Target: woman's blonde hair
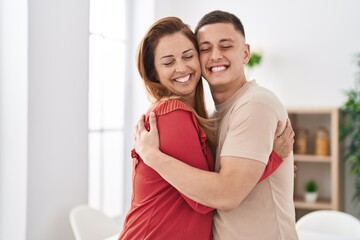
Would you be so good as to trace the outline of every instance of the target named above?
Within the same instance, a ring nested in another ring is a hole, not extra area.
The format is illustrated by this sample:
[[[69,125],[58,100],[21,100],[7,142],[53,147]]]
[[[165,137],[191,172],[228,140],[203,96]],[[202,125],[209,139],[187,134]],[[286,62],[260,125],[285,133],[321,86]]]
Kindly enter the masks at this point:
[[[157,101],[172,97],[177,97],[163,85],[158,81],[154,61],[154,56],[157,45],[162,37],[174,34],[180,32],[192,42],[192,43],[199,54],[199,49],[195,35],[187,24],[183,23],[183,21],[176,17],[165,17],[154,23],[148,30],[139,45],[137,63],[139,73],[144,82],[147,91],[151,97]],[[202,78],[200,79],[196,87],[195,98],[195,105],[193,112],[201,126],[205,132],[211,146],[215,147],[215,141],[214,120],[210,119],[206,109]],[[183,102],[189,105],[185,100],[179,97]]]

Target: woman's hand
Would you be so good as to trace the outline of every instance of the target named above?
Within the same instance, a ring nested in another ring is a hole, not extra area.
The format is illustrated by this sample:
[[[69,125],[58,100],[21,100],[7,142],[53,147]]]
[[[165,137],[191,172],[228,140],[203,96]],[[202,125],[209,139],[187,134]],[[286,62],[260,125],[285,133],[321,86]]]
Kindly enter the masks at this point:
[[[290,120],[288,119],[287,121],[285,130],[281,133],[281,127],[282,123],[283,122],[279,121],[275,134],[275,138],[273,147],[273,151],[274,151],[283,159],[287,157],[293,149],[294,142],[294,138],[295,134],[292,128]]]
[[[159,151],[159,136],[157,126],[155,113],[151,112],[149,118],[150,129],[148,131],[145,126],[145,117],[146,116],[142,115],[135,128],[134,137],[134,148],[136,152],[143,160],[147,165],[151,166],[151,162],[152,158],[154,152]]]

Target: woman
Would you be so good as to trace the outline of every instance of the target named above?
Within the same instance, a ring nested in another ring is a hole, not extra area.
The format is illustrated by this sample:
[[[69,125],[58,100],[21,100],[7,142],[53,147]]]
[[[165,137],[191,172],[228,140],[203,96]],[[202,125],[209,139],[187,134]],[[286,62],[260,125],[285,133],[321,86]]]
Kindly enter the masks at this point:
[[[196,39],[190,28],[179,19],[174,17],[162,18],[151,26],[140,44],[138,54],[138,69],[148,92],[154,101],[145,118],[147,127],[149,113],[154,112],[157,118],[157,123],[160,139],[160,150],[188,164],[204,170],[214,171],[214,161],[211,149],[215,144],[215,138],[212,126],[212,120],[208,118],[205,106],[200,64],[198,57],[198,48]],[[133,149],[132,153],[133,161],[133,194],[130,209],[125,220],[124,226],[119,239],[211,239],[211,230],[213,209],[194,202],[178,191],[167,182],[155,171],[146,165]],[[267,168],[264,173],[262,179],[267,176],[278,167],[282,160],[276,154],[272,154]],[[288,150],[284,157],[292,150]]]

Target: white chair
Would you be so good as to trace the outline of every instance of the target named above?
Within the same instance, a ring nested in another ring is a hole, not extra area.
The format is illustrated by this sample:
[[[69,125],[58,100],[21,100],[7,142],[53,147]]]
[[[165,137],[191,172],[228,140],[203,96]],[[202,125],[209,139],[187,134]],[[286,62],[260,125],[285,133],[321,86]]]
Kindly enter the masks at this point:
[[[114,220],[110,218],[102,212],[98,210],[92,208],[86,205],[80,205],[71,209],[69,216],[71,226],[76,240],[102,240],[111,236],[116,235],[120,235],[121,226]]]
[[[353,216],[349,214],[343,212],[331,210],[318,210],[307,214],[300,218],[296,223],[296,228],[298,232],[305,231],[319,233],[334,234],[332,235],[355,238],[360,240],[360,220]]]

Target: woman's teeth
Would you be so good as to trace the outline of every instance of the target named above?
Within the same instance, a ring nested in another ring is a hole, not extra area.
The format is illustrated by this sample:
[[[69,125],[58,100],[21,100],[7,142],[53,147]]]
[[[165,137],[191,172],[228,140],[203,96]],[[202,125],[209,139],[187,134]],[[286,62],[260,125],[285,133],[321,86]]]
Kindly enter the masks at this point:
[[[190,77],[190,74],[184,77],[175,79],[176,83],[177,82],[183,83],[188,81]]]

